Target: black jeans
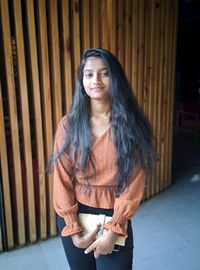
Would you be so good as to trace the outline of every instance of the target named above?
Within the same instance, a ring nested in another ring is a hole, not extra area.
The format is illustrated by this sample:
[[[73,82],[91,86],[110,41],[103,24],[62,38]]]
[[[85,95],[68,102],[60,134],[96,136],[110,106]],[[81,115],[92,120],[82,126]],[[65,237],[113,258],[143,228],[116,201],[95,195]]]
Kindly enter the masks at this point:
[[[112,254],[105,255],[101,255],[98,259],[95,259],[93,253],[87,254],[84,253],[84,249],[77,248],[72,241],[71,236],[65,237],[61,237],[66,256],[71,270],[108,270],[106,269],[113,270],[132,270],[133,250],[133,237],[131,223],[129,219],[128,224],[128,238],[126,239],[126,243],[124,247],[120,246],[120,247],[116,246],[115,249],[119,248],[119,251],[113,251]],[[113,212],[113,209],[101,209],[97,208],[89,207],[85,205],[79,204],[79,213],[102,214],[109,216],[112,216]],[[64,219],[58,216],[57,218],[58,224],[59,232],[60,234],[65,224]]]

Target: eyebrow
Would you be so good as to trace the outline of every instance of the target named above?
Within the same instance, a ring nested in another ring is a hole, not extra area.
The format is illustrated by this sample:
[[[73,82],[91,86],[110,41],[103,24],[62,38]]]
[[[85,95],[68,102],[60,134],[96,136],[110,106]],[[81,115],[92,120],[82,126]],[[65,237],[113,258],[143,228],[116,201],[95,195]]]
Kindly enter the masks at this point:
[[[106,67],[102,67],[104,68],[101,68],[97,71],[108,70],[108,68]],[[94,71],[91,69],[85,69],[83,72]]]

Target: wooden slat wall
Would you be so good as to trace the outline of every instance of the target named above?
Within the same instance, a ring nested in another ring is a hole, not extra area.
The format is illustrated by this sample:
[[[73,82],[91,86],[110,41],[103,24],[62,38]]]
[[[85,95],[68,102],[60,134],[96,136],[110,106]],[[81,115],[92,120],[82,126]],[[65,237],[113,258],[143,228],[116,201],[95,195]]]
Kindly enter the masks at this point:
[[[90,47],[102,47],[111,51],[117,56],[124,68],[140,104],[151,121],[157,141],[158,160],[155,166],[155,172],[151,182],[147,187],[146,199],[165,189],[171,183],[172,126],[175,59],[178,0],[47,0],[0,0],[0,29],[3,46],[1,51],[3,64],[0,87],[0,119],[1,123],[0,136],[0,154],[1,160],[0,183],[3,196],[2,210],[0,214],[4,216],[3,222],[0,226],[0,250],[5,250],[52,236],[57,234],[55,215],[52,204],[52,175],[45,174],[45,169],[49,155],[51,151],[54,132],[57,124],[62,115],[69,111],[73,94],[77,68],[83,51]]]
[[[1,125],[0,132],[0,148],[1,162],[1,166],[2,170],[1,171],[3,182],[3,188],[0,187],[0,189],[4,195],[7,199],[5,205],[4,203],[5,220],[5,224],[1,224],[0,226],[2,229],[4,225],[5,226],[7,230],[7,243],[8,247],[12,247],[14,243],[13,234],[12,213],[11,203],[10,192],[9,180],[8,163],[8,159],[6,142],[6,138],[4,120],[3,102],[2,97],[2,92],[1,81],[0,84],[0,121]],[[0,242],[0,250],[4,249],[3,248],[3,236],[1,231],[0,233],[1,237]],[[1,202],[2,198],[0,198]]]
[[[17,0],[13,2],[13,8],[15,27],[16,49],[17,59],[20,59],[20,61],[17,61],[17,69],[18,87],[20,99],[19,104],[20,104],[21,112],[22,135],[23,139],[24,160],[26,171],[26,182],[22,184],[26,187],[27,193],[27,197],[24,196],[24,202],[27,207],[25,210],[25,223],[28,218],[28,229],[30,240],[31,242],[36,240],[36,233],[35,214],[34,191],[33,177],[32,154],[31,144],[30,123],[30,116],[28,100],[28,89],[26,72],[24,40],[23,31],[22,18],[21,1]]]
[[[9,168],[2,167],[1,170],[3,171],[7,169],[10,173],[9,177],[9,182],[12,187],[10,195],[8,198],[12,200],[13,211],[16,212],[13,218],[17,218],[14,223],[12,219],[8,220],[10,224],[15,223],[15,239],[17,239],[17,243],[21,244],[25,244],[25,218],[24,214],[23,193],[22,180],[21,161],[21,157],[19,139],[19,124],[17,108],[16,91],[16,87],[14,77],[13,63],[11,41],[10,21],[9,18],[8,2],[5,0],[1,2],[1,22],[3,30],[1,31],[3,38],[4,50],[4,54],[5,58],[4,65],[6,74],[7,96],[7,100],[9,111],[7,112],[9,116],[10,126],[11,145],[6,145],[8,146],[9,162]],[[7,205],[7,198],[4,196],[4,204]],[[3,185],[5,185],[5,181],[8,179],[2,178]],[[1,152],[1,159],[5,158]],[[15,194],[11,193],[15,191]],[[3,94],[4,88],[2,92]],[[2,150],[2,146],[0,149]]]

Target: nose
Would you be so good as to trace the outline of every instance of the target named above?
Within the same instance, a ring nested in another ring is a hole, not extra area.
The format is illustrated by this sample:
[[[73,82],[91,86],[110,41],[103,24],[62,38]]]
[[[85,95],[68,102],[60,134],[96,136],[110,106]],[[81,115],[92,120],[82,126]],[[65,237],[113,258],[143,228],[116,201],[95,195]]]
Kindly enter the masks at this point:
[[[101,79],[99,74],[97,73],[96,72],[93,76],[93,84],[100,84],[100,80],[101,82],[100,78]]]

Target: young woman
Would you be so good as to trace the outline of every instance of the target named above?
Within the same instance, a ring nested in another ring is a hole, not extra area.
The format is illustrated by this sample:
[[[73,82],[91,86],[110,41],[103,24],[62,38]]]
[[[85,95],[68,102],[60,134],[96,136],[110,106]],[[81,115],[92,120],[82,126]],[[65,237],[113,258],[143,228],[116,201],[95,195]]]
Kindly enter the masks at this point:
[[[146,179],[150,177],[154,158],[153,137],[151,127],[138,105],[126,77],[123,69],[116,57],[108,51],[103,49],[89,49],[84,54],[78,72],[78,78],[71,111],[61,119],[55,135],[54,152],[52,159],[54,163],[54,206],[58,216],[58,225],[66,255],[70,266],[72,270],[107,270],[113,270],[132,269],[133,245],[133,238],[131,224],[131,219],[135,213],[142,199]],[[102,214],[113,217],[103,227],[108,231],[102,238],[94,239],[100,228],[100,224],[91,232],[85,235],[77,213]],[[125,246],[116,246],[115,241],[119,235],[126,237]],[[125,223],[128,222],[128,227],[125,231]]]

